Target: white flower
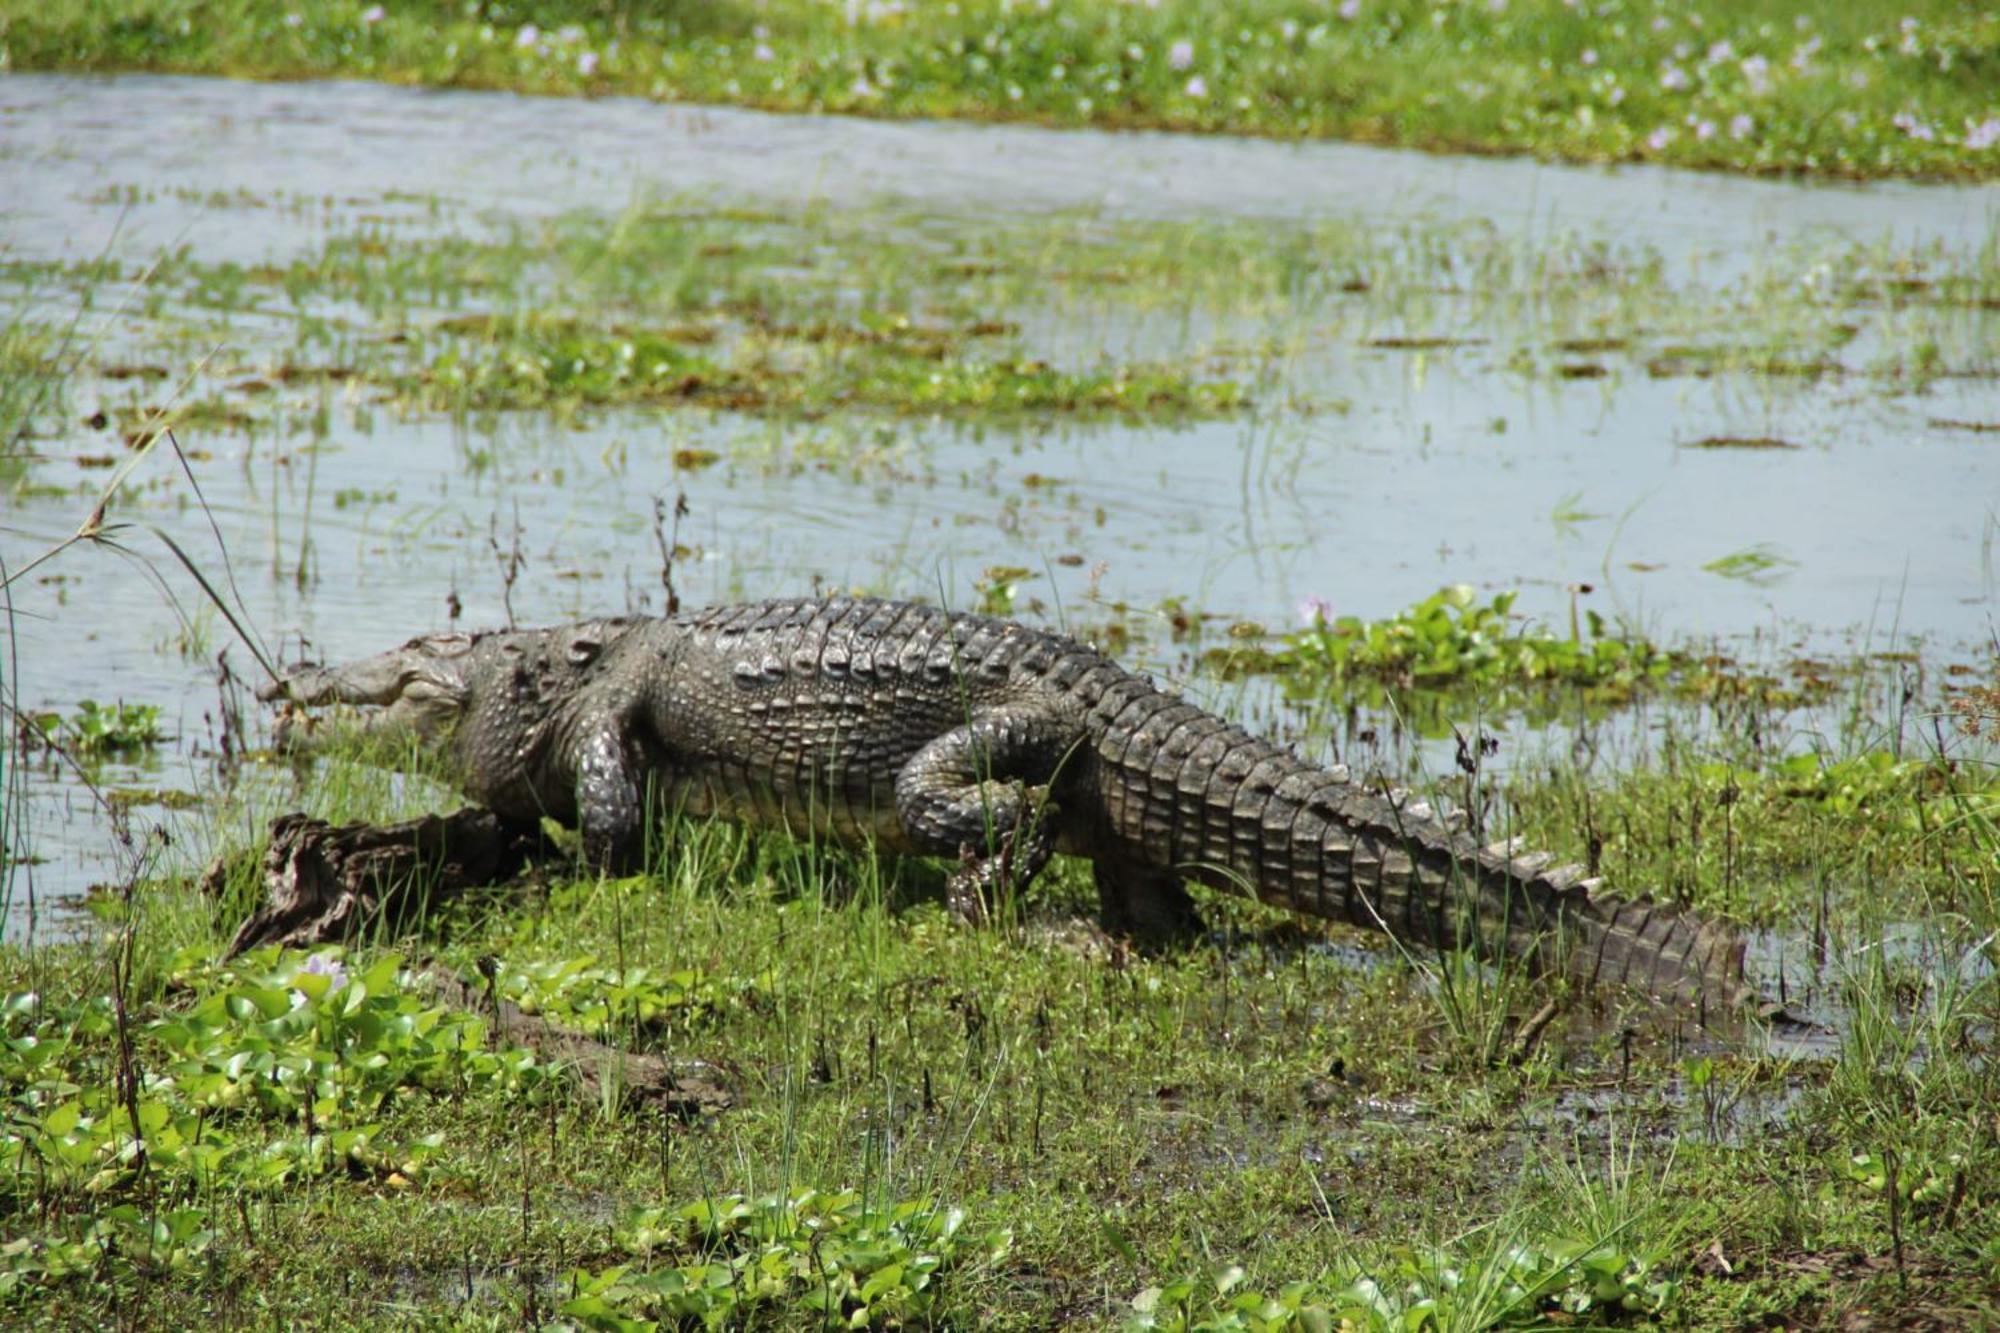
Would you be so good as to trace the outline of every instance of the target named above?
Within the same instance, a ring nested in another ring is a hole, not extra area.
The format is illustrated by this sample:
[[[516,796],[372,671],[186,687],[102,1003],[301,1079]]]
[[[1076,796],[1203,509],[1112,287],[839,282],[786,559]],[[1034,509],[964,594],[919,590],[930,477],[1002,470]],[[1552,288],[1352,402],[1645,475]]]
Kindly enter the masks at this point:
[[[1187,40],[1177,40],[1172,45],[1169,52],[1169,64],[1171,69],[1178,71],[1186,70],[1192,66],[1194,58],[1194,50],[1192,42]]]
[[[1206,98],[1208,94],[1208,88],[1202,76],[1196,75],[1187,80],[1184,91],[1186,95],[1193,99],[1200,100]]]
[[[285,27],[294,29],[299,28],[303,22],[303,16],[299,13],[293,12],[285,15],[283,22]]]
[[[1706,61],[1710,64],[1719,64],[1731,58],[1734,53],[1733,45],[1727,40],[1721,40],[1712,44],[1706,54]]]
[[[776,57],[773,49],[768,43],[759,42],[753,50],[753,58],[760,62],[772,62]]]
[[[1738,66],[1753,94],[1761,95],[1768,91],[1770,86],[1768,60],[1761,55],[1752,55],[1742,60]]]
[[[370,7],[361,14],[361,22],[365,25],[372,25],[381,21],[385,16],[385,9],[380,5],[375,5]]]
[[[595,51],[587,50],[579,54],[577,61],[577,68],[580,75],[587,78],[595,74],[599,64],[599,57]]]
[[[1597,51],[1593,48],[1586,48],[1580,55],[1579,59],[1581,64],[1586,67],[1593,67],[1598,63],[1599,57]]]
[[[1344,20],[1351,21],[1357,18],[1361,11],[1361,0],[1342,0],[1337,11],[1338,16]]]

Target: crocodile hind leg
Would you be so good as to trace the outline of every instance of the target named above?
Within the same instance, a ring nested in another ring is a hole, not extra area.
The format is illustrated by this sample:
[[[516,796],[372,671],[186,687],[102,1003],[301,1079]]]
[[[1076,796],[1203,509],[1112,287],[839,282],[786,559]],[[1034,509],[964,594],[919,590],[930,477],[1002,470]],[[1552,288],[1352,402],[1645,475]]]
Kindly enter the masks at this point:
[[[1081,733],[1061,718],[1038,710],[1003,708],[979,715],[930,741],[906,762],[896,777],[895,798],[899,821],[912,846],[922,854],[956,856],[960,862],[946,889],[955,915],[978,920],[991,897],[1029,883],[1047,863],[1055,847],[1058,810],[1047,794]]]
[[[1094,877],[1099,896],[1101,921],[1107,932],[1128,937],[1143,946],[1157,947],[1198,937],[1203,925],[1178,872],[1102,856],[1094,864]]]

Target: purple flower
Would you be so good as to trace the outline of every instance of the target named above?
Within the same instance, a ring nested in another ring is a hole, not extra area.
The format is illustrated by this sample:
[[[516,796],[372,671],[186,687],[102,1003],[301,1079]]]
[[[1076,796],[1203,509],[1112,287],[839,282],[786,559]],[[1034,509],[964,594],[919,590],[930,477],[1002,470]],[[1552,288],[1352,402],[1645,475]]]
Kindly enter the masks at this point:
[[[1718,64],[1731,58],[1734,53],[1733,45],[1727,40],[1720,40],[1710,46],[1706,54],[1706,61],[1710,64]]]
[[[1903,110],[1892,117],[1891,124],[1904,132],[1911,140],[1927,142],[1935,139],[1935,130],[1930,124],[1908,110]]]
[[[309,957],[299,970],[301,974],[329,977],[330,981],[326,992],[330,994],[344,986],[347,979],[343,964],[338,958],[330,954],[316,954]]]
[[[1741,61],[1739,67],[1752,93],[1760,96],[1768,91],[1770,86],[1768,60],[1761,55],[1752,55]]]
[[[1672,142],[1675,136],[1675,132],[1671,127],[1663,125],[1653,130],[1646,140],[1648,148],[1655,152],[1664,151]]]
[[[1338,16],[1343,20],[1352,21],[1359,17],[1361,10],[1361,0],[1343,0],[1337,11]]]
[[[540,30],[532,22],[521,26],[517,32],[514,43],[517,49],[526,49],[534,47],[539,43],[541,37]]]
[[[1168,60],[1170,68],[1176,71],[1188,70],[1194,62],[1194,50],[1192,42],[1184,39],[1175,41],[1170,48]]]
[[[1581,52],[1579,59],[1582,65],[1588,67],[1596,66],[1599,58],[1597,51],[1593,48],[1587,48]]]
[[[1966,149],[1974,151],[1983,151],[2000,143],[2000,117],[1990,117],[1976,125],[1968,119],[1963,144]]]
[[[1204,78],[1198,74],[1188,79],[1184,90],[1187,97],[1197,100],[1205,99],[1208,94],[1208,88]]]
[[[1298,604],[1297,611],[1301,620],[1311,627],[1322,627],[1332,624],[1334,617],[1334,607],[1331,601],[1318,595],[1312,595],[1305,598]]]
[[[1696,121],[1693,127],[1696,139],[1700,141],[1705,141],[1713,137],[1716,131],[1716,126],[1711,120],[1701,119]]]
[[[1729,125],[1729,134],[1734,139],[1740,140],[1749,136],[1754,131],[1754,119],[1746,113],[1739,113],[1731,118]]]
[[[1669,64],[1663,71],[1659,81],[1662,88],[1668,91],[1680,91],[1688,87],[1689,79],[1685,72],[1678,66]]]
[[[385,9],[380,5],[373,5],[361,14],[361,22],[365,25],[372,25],[381,21],[385,16]]]
[[[753,58],[760,62],[771,62],[776,58],[773,48],[767,43],[759,41],[753,50]]]

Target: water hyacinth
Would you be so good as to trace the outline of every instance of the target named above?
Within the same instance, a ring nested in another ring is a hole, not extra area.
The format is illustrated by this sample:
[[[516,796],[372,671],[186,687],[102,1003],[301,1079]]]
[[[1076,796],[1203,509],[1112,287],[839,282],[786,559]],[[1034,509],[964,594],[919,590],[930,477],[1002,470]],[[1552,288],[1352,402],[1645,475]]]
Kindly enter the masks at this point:
[[[1911,111],[1905,110],[1899,112],[1891,118],[1891,124],[1910,138],[1922,142],[1932,141],[1935,137],[1935,130],[1932,125]]]
[[[302,37],[220,50],[201,27],[149,43],[146,66],[280,78],[358,75],[419,82],[434,78],[535,93],[611,92],[668,100],[740,102],[784,112],[836,107],[876,114],[1086,122],[1108,128],[1181,128],[1540,154],[1595,161],[1664,156],[1683,165],[1857,175],[1985,177],[1998,171],[1992,90],[1970,72],[1990,47],[1990,15],[1880,9],[1823,29],[1810,12],[1767,23],[1712,5],[1662,7],[1633,0],[1565,0],[1564,5],[1498,6],[1491,0],[1418,7],[1339,0],[1254,7],[1246,13],[1150,0],[1064,6],[1048,1],[922,6],[903,0],[843,0],[838,4],[752,6],[740,33],[685,23],[671,6],[612,20],[587,6],[554,30],[478,7],[417,24],[389,22],[388,0],[311,11],[280,0],[264,24]],[[95,18],[159,0],[101,0],[50,28],[9,34],[11,68],[62,68],[120,21]],[[1754,135],[1733,130],[1750,99],[1760,99]],[[1428,94],[1412,105],[1412,88],[1463,90],[1463,95]],[[338,39],[360,27],[367,53]],[[1676,132],[1663,146],[1653,139],[1663,120]],[[1664,109],[1660,101],[1699,98],[1701,103]]]

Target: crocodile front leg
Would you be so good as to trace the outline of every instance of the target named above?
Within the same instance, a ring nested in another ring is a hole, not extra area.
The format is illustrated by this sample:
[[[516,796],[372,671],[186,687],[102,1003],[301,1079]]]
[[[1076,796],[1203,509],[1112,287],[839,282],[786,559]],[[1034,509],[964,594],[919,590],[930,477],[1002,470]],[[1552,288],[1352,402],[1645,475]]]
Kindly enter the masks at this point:
[[[666,780],[656,764],[649,768],[636,764],[620,718],[600,717],[592,719],[581,731],[572,757],[578,829],[587,863],[594,868],[620,874],[634,873],[643,868],[646,813],[646,783]]]
[[[1030,882],[1047,863],[1055,847],[1057,808],[1047,792],[1083,735],[1080,727],[1057,715],[1035,709],[1012,707],[988,711],[930,741],[904,764],[894,783],[896,808],[905,836],[919,853],[961,857],[961,868],[952,876],[947,889],[955,914],[978,918],[992,895]]]

